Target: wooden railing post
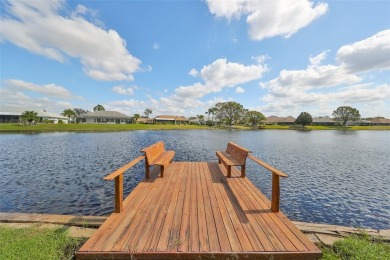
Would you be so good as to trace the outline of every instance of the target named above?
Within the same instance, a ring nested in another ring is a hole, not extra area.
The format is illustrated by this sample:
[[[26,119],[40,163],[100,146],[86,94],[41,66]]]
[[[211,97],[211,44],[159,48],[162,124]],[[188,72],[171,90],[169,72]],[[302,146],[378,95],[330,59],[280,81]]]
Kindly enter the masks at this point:
[[[280,200],[280,181],[279,175],[278,175],[273,172],[272,173],[272,191],[271,206],[271,210],[274,212],[279,212]]]
[[[121,213],[123,206],[123,174],[124,173],[120,174],[116,177],[115,178],[115,213]]]

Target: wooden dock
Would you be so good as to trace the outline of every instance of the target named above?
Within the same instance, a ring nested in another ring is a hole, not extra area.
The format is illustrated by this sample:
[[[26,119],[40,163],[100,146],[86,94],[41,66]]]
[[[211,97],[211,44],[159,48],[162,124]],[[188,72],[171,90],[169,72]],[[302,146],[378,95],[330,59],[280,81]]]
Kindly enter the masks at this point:
[[[115,177],[116,187],[116,213],[112,214],[81,248],[76,255],[77,259],[207,259],[211,258],[222,259],[319,259],[323,253],[281,212],[271,207],[271,203],[252,183],[248,178],[242,177],[240,169],[232,167],[231,178],[227,178],[227,171],[224,165],[216,162],[172,162],[165,169],[163,178],[158,167],[154,167],[148,178],[143,179],[123,202],[121,197],[122,173],[145,157],[140,157],[112,174],[109,179]],[[279,186],[274,194],[278,195]]]

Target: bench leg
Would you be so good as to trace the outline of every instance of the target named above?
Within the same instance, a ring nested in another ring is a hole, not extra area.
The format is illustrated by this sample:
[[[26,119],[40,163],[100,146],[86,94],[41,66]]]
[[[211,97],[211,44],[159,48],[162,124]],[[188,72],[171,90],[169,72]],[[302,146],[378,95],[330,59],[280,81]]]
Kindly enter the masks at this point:
[[[221,164],[221,159],[218,159],[218,164]]]
[[[244,178],[246,174],[245,165],[245,164],[241,166],[241,177]]]
[[[162,164],[160,168],[161,177],[165,176],[164,175],[164,167]]]
[[[150,176],[150,168],[148,163],[146,159],[145,160],[145,176],[148,180]]]
[[[227,178],[231,178],[231,166],[228,166],[227,169]]]

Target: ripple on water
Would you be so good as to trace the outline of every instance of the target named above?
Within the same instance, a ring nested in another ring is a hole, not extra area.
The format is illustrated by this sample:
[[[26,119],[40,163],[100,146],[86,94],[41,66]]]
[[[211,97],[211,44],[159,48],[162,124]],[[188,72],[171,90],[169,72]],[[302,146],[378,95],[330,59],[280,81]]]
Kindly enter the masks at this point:
[[[390,227],[390,197],[388,192],[390,185],[390,132],[359,131],[352,133],[346,133],[335,131],[314,131],[306,133],[291,131],[138,131],[114,133],[57,133],[35,134],[0,134],[0,211],[11,212],[26,212],[87,215],[105,215],[112,212],[114,205],[114,182],[103,182],[102,178],[139,155],[139,150],[157,141],[163,140],[168,148],[176,151],[175,161],[216,161],[215,150],[225,149],[227,141],[233,141],[253,151],[255,156],[289,174],[289,178],[281,180],[281,209],[292,219],[296,220],[381,229]],[[268,198],[271,194],[271,174],[249,160],[247,168],[248,177]],[[139,164],[125,175],[125,194],[130,193],[143,177],[143,165]]]

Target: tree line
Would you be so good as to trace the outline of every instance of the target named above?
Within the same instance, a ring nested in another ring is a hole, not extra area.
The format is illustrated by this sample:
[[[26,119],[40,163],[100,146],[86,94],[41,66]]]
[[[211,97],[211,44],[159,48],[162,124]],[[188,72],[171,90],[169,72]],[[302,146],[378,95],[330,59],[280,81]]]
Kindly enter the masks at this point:
[[[250,125],[254,127],[265,121],[265,117],[261,112],[253,110],[246,109],[240,104],[234,101],[229,101],[227,102],[219,102],[214,106],[208,109],[205,113],[207,116],[206,124],[211,126],[215,124],[216,122],[225,124],[231,127],[233,125]],[[335,120],[340,120],[346,127],[347,121],[353,120],[351,121],[359,120],[361,116],[358,109],[347,106],[342,106],[334,110],[332,114]],[[89,113],[90,111],[79,108],[75,108],[73,109],[65,109],[61,114],[66,117],[68,117],[69,122],[73,122],[76,117]],[[39,119],[37,112],[31,111],[25,111],[21,117],[23,124],[31,124],[37,122]],[[302,112],[295,121],[295,124],[304,126],[309,125],[313,122],[312,116],[307,112]],[[106,111],[103,105],[97,104],[93,109],[93,111]],[[144,112],[144,118],[149,118],[153,111],[149,108],[146,108]],[[195,117],[190,117],[189,119],[197,119],[201,122],[204,121],[204,115],[198,115]],[[133,114],[134,123],[142,116],[138,114]]]

